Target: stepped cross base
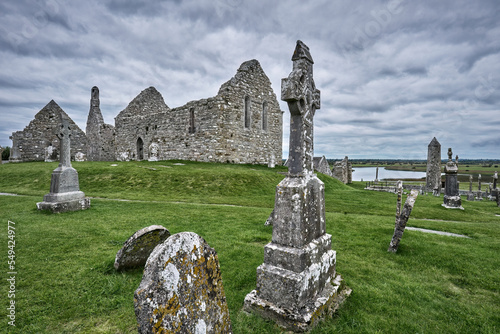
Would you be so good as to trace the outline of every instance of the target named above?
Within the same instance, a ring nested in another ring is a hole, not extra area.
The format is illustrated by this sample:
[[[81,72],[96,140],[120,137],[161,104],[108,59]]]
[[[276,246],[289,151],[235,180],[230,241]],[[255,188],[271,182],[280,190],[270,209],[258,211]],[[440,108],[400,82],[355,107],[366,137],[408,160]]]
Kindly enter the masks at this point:
[[[309,300],[301,309],[295,310],[284,307],[280,307],[266,300],[259,298],[257,290],[254,290],[247,295],[244,302],[244,310],[248,312],[254,313],[266,319],[272,320],[280,326],[288,330],[295,332],[305,332],[310,330],[316,326],[319,322],[327,317],[331,317],[343,303],[347,297],[351,294],[352,290],[344,284],[340,275],[337,275],[333,281],[327,283],[321,292],[314,298]]]
[[[449,209],[459,209],[464,210],[464,209],[461,204],[461,198],[458,194],[458,196],[451,196],[445,195],[444,198],[444,204],[443,202],[442,206]]]

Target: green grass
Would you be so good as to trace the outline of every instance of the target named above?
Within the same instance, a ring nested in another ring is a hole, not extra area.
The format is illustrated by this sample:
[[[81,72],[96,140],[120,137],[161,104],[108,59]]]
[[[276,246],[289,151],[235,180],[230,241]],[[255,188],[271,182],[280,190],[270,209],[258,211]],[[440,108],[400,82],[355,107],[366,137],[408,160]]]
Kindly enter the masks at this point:
[[[6,317],[2,316],[0,331],[16,333],[136,333],[133,293],[142,279],[142,269],[116,272],[113,267],[114,257],[124,241],[138,229],[154,224],[164,225],[171,233],[190,231],[198,233],[218,252],[234,333],[281,333],[275,324],[241,312],[244,296],[256,287],[256,269],[263,261],[263,246],[271,240],[272,228],[263,225],[273,207],[275,186],[284,176],[285,168],[270,169],[252,165],[228,165],[187,162],[180,166],[173,161],[156,162],[118,162],[116,168],[107,162],[73,163],[79,174],[81,190],[94,198],[90,210],[61,214],[50,214],[37,211],[35,205],[49,189],[51,172],[58,164],[44,163],[0,164],[0,192],[18,193],[24,196],[0,196],[0,222],[4,227],[0,239],[5,259],[0,267],[5,279],[7,275],[7,220],[16,222],[16,329],[8,328]],[[469,239],[449,237],[406,230],[396,255],[387,252],[394,228],[396,195],[362,190],[364,183],[357,182],[350,187],[324,175],[318,175],[325,183],[327,232],[332,235],[332,248],[337,251],[337,270],[354,291],[336,316],[321,323],[312,333],[496,333],[500,331],[500,216],[500,209],[491,201],[473,202],[463,201],[464,210],[447,210],[441,206],[442,198],[422,195],[418,197],[408,225],[468,235]],[[6,293],[1,293],[0,302],[5,316],[8,301]],[[6,281],[2,278],[2,291],[7,289]],[[127,202],[111,199],[131,199]]]

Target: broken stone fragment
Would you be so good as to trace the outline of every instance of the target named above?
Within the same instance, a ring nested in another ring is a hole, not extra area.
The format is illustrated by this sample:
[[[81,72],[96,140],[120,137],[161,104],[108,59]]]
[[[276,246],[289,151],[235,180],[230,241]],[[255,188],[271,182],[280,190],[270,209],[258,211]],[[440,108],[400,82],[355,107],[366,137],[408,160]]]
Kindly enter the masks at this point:
[[[155,247],[165,241],[170,235],[170,233],[167,229],[160,225],[152,225],[136,232],[125,242],[123,246],[116,255],[114,266],[116,270],[119,270],[141,266],[145,264],[149,256]]]

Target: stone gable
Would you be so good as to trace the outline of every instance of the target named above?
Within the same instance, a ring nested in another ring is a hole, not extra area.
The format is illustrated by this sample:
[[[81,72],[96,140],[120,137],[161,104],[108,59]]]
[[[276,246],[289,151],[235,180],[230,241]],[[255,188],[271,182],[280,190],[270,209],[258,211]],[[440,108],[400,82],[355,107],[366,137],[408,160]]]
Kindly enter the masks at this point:
[[[32,121],[21,131],[14,132],[11,137],[13,143],[10,157],[10,161],[16,162],[37,161],[55,161],[59,160],[59,140],[56,135],[56,131],[60,125],[61,113],[69,119],[69,123],[72,129],[71,152],[71,159],[74,160],[75,155],[79,152],[86,153],[87,148],[87,139],[85,134],[73,121],[54,100],[52,100],[37,113]]]

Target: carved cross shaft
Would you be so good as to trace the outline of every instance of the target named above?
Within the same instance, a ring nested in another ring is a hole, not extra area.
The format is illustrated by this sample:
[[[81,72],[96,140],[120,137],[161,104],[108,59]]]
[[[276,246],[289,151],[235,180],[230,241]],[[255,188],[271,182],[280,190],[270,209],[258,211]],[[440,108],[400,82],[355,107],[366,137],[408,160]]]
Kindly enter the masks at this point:
[[[61,124],[59,129],[57,135],[60,141],[60,162],[59,167],[71,167],[70,143],[71,130],[68,119],[61,113],[60,116]]]
[[[308,48],[303,42],[297,40],[297,45],[292,57],[293,65],[292,71],[287,78],[282,79],[281,95],[281,99],[287,102],[291,114],[290,125],[289,160],[288,165],[290,175],[302,175],[313,172],[313,158],[314,154],[313,145],[313,119],[316,109],[320,109],[320,91],[316,89],[313,77],[313,61]]]

